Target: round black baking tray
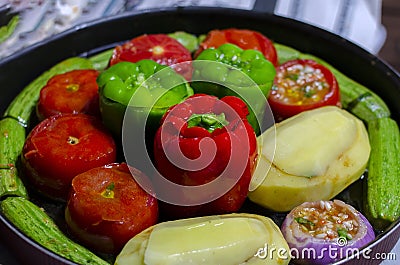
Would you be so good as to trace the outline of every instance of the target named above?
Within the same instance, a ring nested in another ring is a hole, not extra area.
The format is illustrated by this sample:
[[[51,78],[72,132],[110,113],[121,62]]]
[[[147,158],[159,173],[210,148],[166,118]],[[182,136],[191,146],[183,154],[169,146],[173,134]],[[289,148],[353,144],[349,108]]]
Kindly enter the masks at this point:
[[[119,43],[145,33],[169,33],[174,31],[181,30],[196,34],[203,34],[212,29],[233,27],[253,29],[261,32],[276,42],[293,47],[305,53],[310,53],[323,59],[351,78],[363,84],[379,95],[388,104],[394,119],[400,121],[400,78],[397,72],[382,60],[343,38],[313,26],[267,13],[234,9],[186,7],[130,13],[98,20],[78,26],[43,41],[18,52],[0,61],[0,84],[1,88],[0,107],[1,114],[15,96],[33,79],[58,62],[72,56],[90,56],[114,46]],[[0,215],[0,233],[3,238],[7,238],[7,245],[22,264],[74,264],[45,249],[28,238]],[[400,221],[396,221],[383,231],[379,231],[377,238],[367,247],[373,251],[369,254],[389,252],[400,237]],[[350,257],[336,264],[378,264],[379,260],[362,260]],[[362,179],[344,192],[341,196],[352,194],[352,189],[362,190]],[[264,211],[275,220],[280,220],[282,216]],[[353,201],[357,208],[361,208],[362,197]],[[250,207],[250,211],[263,211],[256,207]],[[44,208],[51,204],[46,202]]]

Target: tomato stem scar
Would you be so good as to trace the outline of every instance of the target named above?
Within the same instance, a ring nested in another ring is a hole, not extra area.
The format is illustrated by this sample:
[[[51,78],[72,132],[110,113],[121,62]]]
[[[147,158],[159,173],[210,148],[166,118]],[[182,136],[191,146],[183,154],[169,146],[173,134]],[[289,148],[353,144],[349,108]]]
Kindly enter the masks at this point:
[[[155,46],[153,49],[153,54],[159,55],[163,54],[164,50],[162,46]]]
[[[112,181],[101,194],[104,198],[114,198],[114,191],[113,191],[115,187],[115,185]]]
[[[69,84],[70,85],[67,85],[66,89],[68,90],[66,91],[75,92],[79,90],[79,84]]]
[[[69,136],[67,142],[72,145],[75,145],[79,143],[79,139],[75,137],[71,136]]]

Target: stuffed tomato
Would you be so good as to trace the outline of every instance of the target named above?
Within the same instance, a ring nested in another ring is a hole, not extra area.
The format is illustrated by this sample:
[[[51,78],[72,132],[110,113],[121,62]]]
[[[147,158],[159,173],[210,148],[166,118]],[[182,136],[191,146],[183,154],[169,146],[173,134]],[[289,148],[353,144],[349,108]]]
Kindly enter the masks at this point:
[[[238,46],[243,49],[247,50],[248,49],[260,51],[264,56],[268,60],[274,65],[276,66],[278,61],[277,53],[272,41],[264,35],[259,32],[251,30],[245,29],[228,28],[220,30],[216,29],[209,32],[208,33],[203,41],[199,45],[199,49],[196,51],[195,56],[198,56],[203,50],[211,48],[217,48],[222,45],[226,43],[230,43]]]
[[[74,113],[82,113],[96,116],[100,116],[99,107],[99,103],[98,86],[96,80],[98,76],[99,72],[93,69],[81,69],[79,70],[74,70],[53,76],[41,90],[39,100],[37,104],[36,111],[38,118],[42,120],[56,114]]]
[[[190,51],[177,40],[165,34],[144,34],[124,43],[114,48],[113,54],[109,63],[110,66],[122,61],[133,62],[137,62],[146,59],[152,60],[162,65],[170,66],[187,79],[190,80],[191,72],[190,62],[192,59]]]
[[[76,176],[72,181],[72,187],[65,213],[65,218],[69,228],[74,235],[85,245],[93,249],[107,253],[116,253],[120,251],[125,243],[131,238],[143,230],[153,225],[157,222],[158,214],[158,206],[156,198],[146,192],[137,184],[132,175],[134,174],[140,177],[143,173],[122,163],[123,164],[111,164],[101,167],[94,168]]]
[[[340,95],[338,82],[332,72],[324,66],[312,60],[302,60],[298,59],[285,62],[277,67],[277,70],[273,85],[268,97],[268,102],[276,118],[280,120],[293,116],[303,111],[329,105],[340,106]]]
[[[72,179],[77,175],[93,168],[115,162],[116,158],[116,146],[114,140],[108,130],[102,125],[101,121],[92,116],[81,114],[65,114],[52,116],[44,120],[40,123],[31,131],[26,140],[21,154],[22,166],[24,174],[28,180],[38,191],[51,198],[62,200],[66,200],[69,192]]]

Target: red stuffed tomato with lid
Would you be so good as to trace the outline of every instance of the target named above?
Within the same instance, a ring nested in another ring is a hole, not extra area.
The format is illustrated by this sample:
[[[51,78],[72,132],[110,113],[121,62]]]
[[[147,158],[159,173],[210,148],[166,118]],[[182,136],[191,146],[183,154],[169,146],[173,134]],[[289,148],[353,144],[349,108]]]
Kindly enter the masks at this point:
[[[102,126],[101,121],[92,116],[81,114],[65,114],[52,116],[44,120],[35,127],[30,133],[27,138],[22,151],[22,166],[25,176],[38,191],[54,199],[66,200],[73,177],[92,168],[115,162],[116,156],[116,148],[115,143],[110,133]]]
[[[199,48],[196,52],[196,56],[200,54],[204,50],[210,48],[217,48],[223,44],[228,43],[232,43],[245,50],[249,49],[253,49],[262,52],[266,59],[273,63],[275,66],[278,64],[278,60],[277,53],[272,41],[264,35],[256,31],[245,29],[228,28],[230,29],[218,30],[213,30],[209,32],[204,40],[200,43]]]
[[[173,67],[176,71],[182,75],[188,80],[190,79],[192,69],[190,63],[183,64],[186,62],[190,62],[192,59],[190,51],[181,44],[181,43],[165,34],[145,34],[130,40],[119,46],[115,47],[114,51],[109,63],[110,66],[122,61],[135,62],[145,59],[149,59],[155,61],[160,64]],[[177,64],[180,65],[173,66]]]
[[[80,69],[78,70],[74,70],[53,76],[41,90],[39,99],[36,110],[38,118],[42,120],[53,115],[67,113],[84,113],[89,115],[100,116],[99,103],[98,86],[96,80],[98,76],[99,72],[93,69]]]
[[[157,199],[144,191],[136,182],[131,174],[140,175],[143,173],[122,163],[123,164],[112,164],[92,169],[76,176],[72,182],[72,188],[66,209],[65,214],[66,221],[71,231],[83,244],[96,250],[108,253],[118,253],[128,240],[143,230],[153,225],[157,222],[158,214],[158,208]]]
[[[276,118],[280,120],[290,117],[304,111],[313,109],[324,106],[331,105],[340,106],[340,95],[338,82],[332,72],[322,65],[312,60],[291,60],[277,67],[274,83],[268,98],[268,102]]]

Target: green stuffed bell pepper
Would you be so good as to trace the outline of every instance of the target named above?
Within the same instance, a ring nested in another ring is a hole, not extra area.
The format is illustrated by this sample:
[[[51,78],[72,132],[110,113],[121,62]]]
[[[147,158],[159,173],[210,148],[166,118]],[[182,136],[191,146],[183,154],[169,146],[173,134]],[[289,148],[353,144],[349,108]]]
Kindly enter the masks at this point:
[[[120,62],[110,67],[100,74],[97,81],[99,87],[100,105],[100,109],[103,122],[111,131],[116,137],[121,138],[122,128],[125,112],[128,106],[137,113],[137,117],[141,118],[147,109],[146,134],[150,138],[158,128],[161,118],[168,108],[181,102],[189,96],[193,95],[193,90],[182,76],[176,73],[172,68],[159,64],[151,60],[145,59],[135,63],[129,62]]]
[[[220,98],[230,95],[242,98],[248,105],[250,113],[248,119],[258,136],[261,131],[260,126],[264,116],[268,95],[273,83],[276,73],[274,65],[264,57],[262,53],[256,50],[244,50],[235,45],[230,43],[226,43],[216,48],[207,49],[201,52],[193,63],[193,75],[191,85],[196,93],[201,93],[214,95]]]

